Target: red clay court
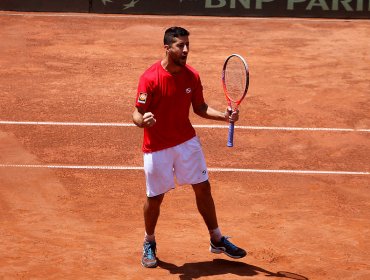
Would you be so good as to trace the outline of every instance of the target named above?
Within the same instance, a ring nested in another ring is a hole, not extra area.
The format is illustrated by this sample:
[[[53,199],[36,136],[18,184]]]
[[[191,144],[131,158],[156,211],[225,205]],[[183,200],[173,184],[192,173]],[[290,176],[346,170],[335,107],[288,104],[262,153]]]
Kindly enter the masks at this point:
[[[0,279],[281,279],[370,280],[370,52],[370,20],[353,20],[238,18],[32,13],[0,12]],[[142,166],[142,130],[132,125],[131,118],[139,75],[149,66],[163,56],[162,41],[164,29],[173,25],[181,25],[190,31],[191,50],[188,62],[200,72],[206,99],[212,107],[223,109],[226,105],[221,86],[221,70],[224,59],[231,53],[239,53],[249,61],[252,81],[248,95],[241,107],[241,120],[237,123],[234,148],[226,148],[227,125],[202,119],[192,114],[192,121],[202,142],[208,165],[221,231],[233,237],[232,241],[248,250],[249,254],[245,259],[233,260],[223,255],[213,255],[208,250],[208,232],[196,208],[193,192],[189,186],[179,187],[165,196],[157,231],[159,267],[155,269],[142,269],[140,262],[144,230],[142,208],[145,197],[145,184]]]

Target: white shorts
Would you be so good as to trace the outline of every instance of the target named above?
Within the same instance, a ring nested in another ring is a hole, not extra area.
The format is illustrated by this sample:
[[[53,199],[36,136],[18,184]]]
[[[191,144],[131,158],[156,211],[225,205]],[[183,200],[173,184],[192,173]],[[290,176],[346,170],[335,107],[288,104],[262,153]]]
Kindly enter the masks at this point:
[[[151,153],[144,153],[144,168],[146,179],[146,192],[148,197],[156,196],[167,192],[171,189],[175,188],[175,176],[178,185],[197,184],[208,180],[208,173],[203,152],[200,143],[199,138],[196,136],[191,139],[179,145],[166,149]]]

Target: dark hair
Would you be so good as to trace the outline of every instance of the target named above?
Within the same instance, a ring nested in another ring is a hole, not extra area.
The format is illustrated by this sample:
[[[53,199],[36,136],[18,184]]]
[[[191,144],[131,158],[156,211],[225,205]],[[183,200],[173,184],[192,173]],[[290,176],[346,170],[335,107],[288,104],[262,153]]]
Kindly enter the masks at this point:
[[[180,27],[174,26],[176,27],[171,27],[166,30],[164,36],[164,44],[166,45],[170,45],[173,43],[173,39],[176,37],[185,36],[189,36],[190,34],[187,30],[181,27]]]

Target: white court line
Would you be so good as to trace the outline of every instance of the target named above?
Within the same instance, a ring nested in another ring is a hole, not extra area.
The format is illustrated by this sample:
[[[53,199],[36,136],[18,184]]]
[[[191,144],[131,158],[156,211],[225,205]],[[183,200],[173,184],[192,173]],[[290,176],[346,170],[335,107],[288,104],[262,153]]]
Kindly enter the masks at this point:
[[[258,169],[229,168],[207,168],[211,172],[228,172],[267,173],[273,173],[296,174],[300,174],[323,175],[370,175],[370,172],[354,171],[327,171],[305,170],[280,170]],[[105,166],[77,165],[52,165],[30,164],[0,164],[0,168],[36,168],[59,169],[77,169],[100,170],[143,170],[143,167],[135,166]]]
[[[100,126],[105,127],[103,126],[124,127],[136,126],[132,123],[108,123],[88,122],[62,122],[42,121],[0,121],[0,124],[7,125],[38,125],[63,126]]]
[[[131,123],[109,123],[87,122],[55,122],[47,121],[43,122],[35,121],[0,121],[0,125],[35,125],[66,126],[86,126],[117,127],[134,127],[135,125]],[[271,130],[294,131],[321,131],[344,132],[362,132],[369,133],[370,129],[342,128],[324,128],[286,127],[278,127],[256,126],[240,126],[236,125],[235,127],[236,129],[255,130]],[[192,125],[196,128],[218,128],[227,129],[229,125]]]

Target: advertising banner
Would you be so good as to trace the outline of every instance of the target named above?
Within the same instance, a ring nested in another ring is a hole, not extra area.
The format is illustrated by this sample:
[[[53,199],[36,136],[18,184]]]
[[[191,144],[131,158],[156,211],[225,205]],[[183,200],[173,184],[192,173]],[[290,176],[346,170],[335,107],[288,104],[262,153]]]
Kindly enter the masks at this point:
[[[357,18],[370,19],[370,0],[159,0],[155,1],[145,0],[92,0],[91,8],[93,12],[102,13],[141,14],[149,14],[186,15],[225,16],[232,16],[245,17],[249,16],[258,17],[314,17],[337,18]]]
[[[298,17],[321,18],[337,18],[370,19],[370,0],[0,0],[0,10],[24,11],[59,12],[85,12],[102,13],[125,14],[170,15],[191,15],[214,16],[257,17]]]

